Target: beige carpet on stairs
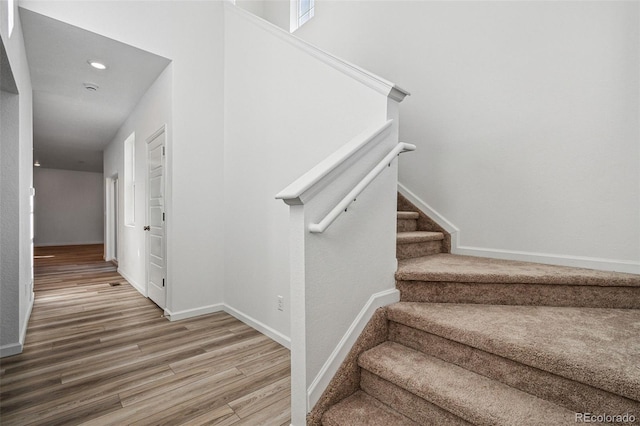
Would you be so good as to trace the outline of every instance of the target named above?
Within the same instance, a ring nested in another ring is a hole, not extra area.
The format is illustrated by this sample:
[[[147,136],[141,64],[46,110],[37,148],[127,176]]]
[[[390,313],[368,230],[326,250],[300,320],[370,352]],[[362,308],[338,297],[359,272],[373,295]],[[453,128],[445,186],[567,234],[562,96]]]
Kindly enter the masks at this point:
[[[529,425],[552,425],[567,424],[574,420],[574,413],[566,409],[506,385],[393,342],[386,342],[365,353],[359,358],[361,367],[388,381],[397,385],[426,400],[434,403],[455,415],[468,421],[472,424]],[[390,401],[386,396],[383,400]]]
[[[354,346],[327,389],[308,417],[308,426],[354,426],[403,425],[444,426],[483,425],[576,425],[576,413],[631,414],[640,425],[640,275],[440,253],[418,245],[433,244],[444,237],[440,251],[449,251],[451,237],[400,195],[397,209],[415,213],[398,213],[398,268],[396,282],[401,294],[401,302],[379,309]]]
[[[600,308],[627,308],[640,309],[640,276],[631,274],[504,260],[446,254],[435,254],[430,256],[425,256],[398,260],[398,269],[396,273],[396,286],[401,291],[401,301],[441,303],[467,303],[509,305],[575,306]]]
[[[389,320],[456,341],[546,371],[602,389],[640,401],[640,310],[560,307],[414,303],[406,302],[392,305],[387,312]]]
[[[476,282],[496,283],[558,284],[581,285],[616,286],[640,286],[640,275],[611,272],[588,269],[497,259],[447,254],[443,253],[424,257],[399,260],[399,269],[395,276],[397,280],[423,279],[427,277],[432,281]]]

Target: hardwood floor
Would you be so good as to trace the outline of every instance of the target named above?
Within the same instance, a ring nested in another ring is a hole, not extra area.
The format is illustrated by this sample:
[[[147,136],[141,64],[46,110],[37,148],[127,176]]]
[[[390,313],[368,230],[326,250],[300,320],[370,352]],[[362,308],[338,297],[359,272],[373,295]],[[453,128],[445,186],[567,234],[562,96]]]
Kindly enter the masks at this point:
[[[22,354],[0,359],[0,422],[3,426],[24,425],[290,425],[290,355],[287,349],[229,315],[222,312],[170,323],[157,306],[142,296],[117,273],[114,265],[102,260],[102,245],[96,246],[54,247],[35,248],[35,301]]]

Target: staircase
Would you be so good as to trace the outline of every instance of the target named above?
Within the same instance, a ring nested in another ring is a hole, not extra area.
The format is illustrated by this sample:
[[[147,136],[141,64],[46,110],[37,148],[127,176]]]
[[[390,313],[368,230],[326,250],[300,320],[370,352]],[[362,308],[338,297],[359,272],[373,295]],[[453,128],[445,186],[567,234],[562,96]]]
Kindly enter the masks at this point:
[[[308,424],[337,425],[570,425],[601,420],[600,424],[640,423],[640,276],[635,275],[448,254],[450,237],[417,211],[398,211],[397,255],[399,264],[396,278],[402,301],[382,309],[385,326],[378,325],[378,333],[386,333],[386,338],[356,355],[359,386],[355,392],[330,407]],[[401,200],[399,207],[407,209],[406,200]]]

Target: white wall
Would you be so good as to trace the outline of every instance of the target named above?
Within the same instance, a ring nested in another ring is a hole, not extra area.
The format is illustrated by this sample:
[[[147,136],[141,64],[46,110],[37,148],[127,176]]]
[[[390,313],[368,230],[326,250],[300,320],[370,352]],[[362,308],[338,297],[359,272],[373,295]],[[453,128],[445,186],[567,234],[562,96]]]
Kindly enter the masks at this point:
[[[104,231],[103,206],[104,202],[104,186],[102,173],[97,173],[41,168],[34,168],[34,187],[36,191],[35,204],[35,231],[34,242],[35,246],[87,244],[98,244],[103,243]]]
[[[291,24],[291,0],[235,0],[235,5],[261,18],[266,20],[284,30],[289,32]]]
[[[33,300],[33,269],[32,256],[33,246],[30,223],[30,208],[32,180],[32,154],[33,146],[32,123],[32,89],[21,26],[16,5],[13,12],[15,19],[13,31],[10,38],[8,28],[8,2],[1,2],[0,7],[0,32],[19,97],[3,94],[1,111],[2,115],[3,146],[0,163],[3,170],[0,186],[1,198],[4,204],[7,194],[10,200],[10,206],[3,205],[0,222],[2,283],[0,283],[1,305],[0,356],[7,356],[21,352]],[[10,156],[5,156],[5,142],[10,144]],[[17,129],[4,121],[9,118],[13,125],[17,125]],[[10,171],[4,169],[10,166]],[[5,139],[8,135],[12,139]]]
[[[401,158],[400,181],[409,190],[459,229],[458,251],[462,253],[532,260],[640,272],[640,177],[639,108],[640,2],[455,2],[372,1],[366,2],[317,2],[315,17],[297,31],[296,35],[410,89],[412,96],[402,105],[400,139],[419,145],[416,153]]]
[[[234,0],[235,5],[251,13],[264,19],[265,7],[266,2],[262,0]]]
[[[146,278],[145,265],[146,260],[145,233],[143,228],[146,224],[146,201],[145,197],[146,189],[146,139],[163,126],[167,126],[167,141],[171,140],[172,119],[171,114],[172,65],[169,65],[150,87],[117,133],[113,140],[104,151],[104,178],[118,177],[118,210],[118,271],[141,292],[146,295]],[[124,216],[124,141],[135,132],[135,197],[134,226],[125,225]]]
[[[289,271],[289,211],[287,206],[274,198],[277,193],[338,148],[369,127],[386,122],[387,98],[274,35],[281,30],[274,28],[270,31],[230,5],[227,10],[225,25],[225,210],[225,275],[224,302],[232,309],[253,319],[282,342],[290,336]],[[284,296],[284,311],[277,311],[277,295]]]
[[[1,308],[0,337],[0,346],[3,356],[7,346],[18,344],[20,334],[19,311],[20,288],[19,287],[19,193],[18,189],[19,163],[18,95],[10,92],[0,91],[0,118],[2,142],[0,146],[0,233],[1,240],[0,247],[0,304]],[[15,348],[16,353],[21,350]]]
[[[34,1],[26,0],[21,3],[23,7],[151,52],[172,60],[172,117],[173,127],[167,147],[167,181],[168,308],[172,314],[191,315],[217,309],[222,301],[223,259],[223,140],[223,54],[224,42],[223,3],[216,1],[192,2],[106,1]]]
[[[291,11],[290,0],[277,0],[275,1],[264,1],[262,12],[265,19],[285,30],[290,31],[291,21],[290,15]]]

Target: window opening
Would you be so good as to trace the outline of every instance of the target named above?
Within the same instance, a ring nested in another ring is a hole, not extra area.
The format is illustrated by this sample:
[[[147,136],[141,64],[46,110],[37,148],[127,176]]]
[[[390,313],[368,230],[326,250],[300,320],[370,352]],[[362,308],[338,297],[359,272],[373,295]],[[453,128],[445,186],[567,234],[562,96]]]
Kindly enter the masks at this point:
[[[8,12],[7,17],[8,15],[8,36],[11,37],[14,26],[14,0],[8,0],[7,2]]]
[[[296,30],[308,21],[314,16],[314,12],[315,0],[291,0],[290,15],[291,13],[290,26],[290,32],[294,32]]]

